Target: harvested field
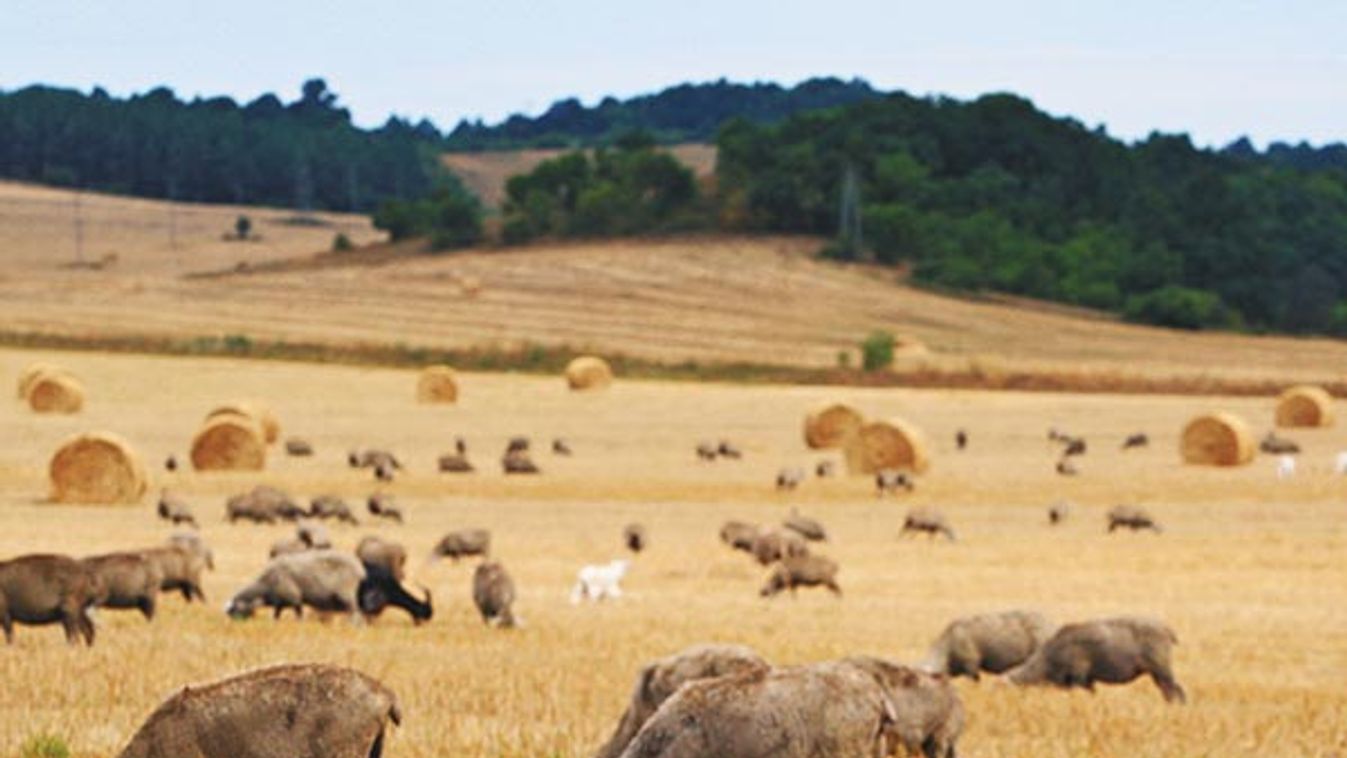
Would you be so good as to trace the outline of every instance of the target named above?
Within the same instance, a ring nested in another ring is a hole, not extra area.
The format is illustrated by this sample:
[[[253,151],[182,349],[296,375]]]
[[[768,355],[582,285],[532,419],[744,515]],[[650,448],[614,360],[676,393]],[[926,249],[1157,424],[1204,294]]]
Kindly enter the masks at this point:
[[[61,364],[84,379],[91,399],[80,417],[35,416],[12,397],[0,410],[0,555],[43,550],[82,554],[157,543],[170,533],[147,499],[139,509],[47,505],[46,462],[58,442],[84,429],[109,429],[127,438],[150,464],[186,450],[192,430],[221,397],[248,397],[266,405],[316,448],[313,459],[278,458],[261,473],[151,472],[151,495],[168,484],[193,503],[219,568],[207,577],[205,607],[165,596],[151,625],[134,613],[99,612],[100,636],[92,650],[66,646],[58,628],[19,627],[14,648],[0,648],[0,755],[12,755],[34,733],[57,734],[82,758],[112,755],[144,716],[175,688],[270,662],[316,660],[352,665],[380,678],[401,696],[406,719],[388,744],[388,756],[585,756],[607,735],[626,703],[639,664],[698,641],[746,643],[781,664],[866,652],[914,661],[954,615],[1022,606],[1040,609],[1059,621],[1137,612],[1166,619],[1179,633],[1174,670],[1190,695],[1188,706],[1166,706],[1149,681],[1087,693],[1016,689],[993,680],[957,683],[970,717],[960,753],[971,756],[1333,756],[1347,752],[1347,513],[1331,459],[1344,444],[1331,428],[1288,431],[1306,449],[1296,478],[1278,482],[1267,456],[1237,470],[1183,466],[1178,453],[1178,432],[1194,413],[1225,408],[1252,421],[1259,435],[1272,425],[1275,399],[1139,397],[619,382],[603,393],[571,393],[560,378],[461,373],[458,405],[419,405],[411,391],[417,372],[241,361],[0,350],[0,379],[38,360]],[[348,448],[391,448],[409,468],[390,488],[408,521],[329,528],[342,549],[371,532],[406,543],[414,577],[435,592],[437,618],[419,629],[394,611],[369,628],[334,620],[230,622],[220,610],[229,595],[261,570],[268,546],[293,527],[229,526],[222,521],[224,496],[265,481],[304,497],[328,491],[355,502],[374,489],[369,473],[345,466]],[[910,497],[876,499],[867,479],[810,480],[791,495],[773,491],[776,470],[840,455],[807,451],[799,429],[803,415],[825,401],[847,402],[870,418],[904,417],[926,431],[933,465]],[[814,590],[765,602],[755,594],[765,572],[715,540],[722,519],[778,522],[794,506],[827,524],[832,539],[819,550],[841,563],[842,599]],[[422,567],[421,559],[444,531],[471,525],[493,530],[493,553],[514,575],[525,629],[504,631],[483,627],[468,598],[473,561]],[[622,525],[644,522],[652,545],[636,559],[621,601],[573,608],[565,599],[578,566],[619,556]],[[918,505],[939,508],[961,535],[958,543],[896,537],[906,509]],[[494,458],[515,433],[532,435],[542,475],[523,482],[501,476]],[[1165,534],[1104,534],[1104,511],[1122,502],[1141,504],[1165,524]],[[1058,449],[1044,438],[1050,424],[1090,440],[1078,477],[1064,480],[1052,471]],[[434,474],[436,455],[451,448],[454,434],[465,435],[479,474],[450,477]],[[692,452],[696,440],[721,436],[743,447],[743,461],[698,462]],[[1064,525],[1048,527],[1045,507],[1060,498],[1077,503]],[[564,436],[576,452],[570,459],[551,456],[541,441]],[[1124,435],[1149,431],[1151,447],[1122,453]],[[952,434],[961,426],[971,433],[969,450],[955,453]],[[173,392],[152,391],[171,376]]]

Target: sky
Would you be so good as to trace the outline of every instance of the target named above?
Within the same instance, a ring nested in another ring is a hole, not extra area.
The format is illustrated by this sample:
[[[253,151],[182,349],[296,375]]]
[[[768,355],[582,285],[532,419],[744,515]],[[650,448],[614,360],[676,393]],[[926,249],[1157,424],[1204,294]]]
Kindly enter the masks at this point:
[[[0,90],[41,83],[88,90],[97,84],[120,96],[166,84],[183,97],[225,94],[244,102],[269,91],[294,100],[303,79],[322,76],[361,126],[379,125],[391,114],[430,119],[446,130],[463,117],[496,122],[515,112],[536,115],[557,99],[576,96],[589,105],[606,95],[632,96],[686,81],[772,81],[789,84],[814,76],[863,77],[879,88],[969,98],[988,92],[1016,92],[1056,115],[1067,115],[1129,141],[1157,131],[1189,133],[1198,144],[1218,146],[1245,135],[1261,146],[1271,141],[1347,142],[1347,0],[1191,2],[1187,0],[959,2],[856,0],[748,2],[689,0],[655,3],[638,0],[372,2],[285,0],[198,3],[179,0],[0,0]]]

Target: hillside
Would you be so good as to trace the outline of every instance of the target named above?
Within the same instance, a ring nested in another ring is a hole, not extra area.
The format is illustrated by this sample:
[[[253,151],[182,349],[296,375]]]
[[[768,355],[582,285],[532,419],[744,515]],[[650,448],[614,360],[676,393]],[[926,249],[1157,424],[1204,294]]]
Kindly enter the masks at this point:
[[[336,227],[361,241],[377,238],[362,217],[319,216],[334,227],[296,227],[283,224],[287,211],[255,212],[262,243],[220,242],[239,208],[194,205],[181,210],[179,251],[167,247],[164,204],[88,195],[83,201],[86,213],[106,220],[87,229],[86,255],[91,259],[116,251],[119,262],[103,272],[61,268],[70,258],[69,194],[6,184],[0,217],[0,321],[7,333],[189,338],[235,334],[261,339],[343,346],[374,345],[440,348],[562,346],[625,354],[659,362],[749,363],[810,368],[831,368],[869,332],[879,327],[920,340],[933,352],[906,365],[990,375],[1020,370],[1042,374],[1335,381],[1347,363],[1347,345],[1338,341],[1159,330],[1083,316],[1059,309],[945,297],[902,285],[892,270],[822,261],[811,257],[820,242],[804,237],[712,237],[592,243],[474,251],[439,257],[412,255],[407,247],[311,260],[328,248]],[[258,271],[187,279],[184,274],[231,271],[243,260]],[[481,282],[477,296],[464,293],[465,277]],[[264,270],[267,261],[290,261],[278,271]],[[96,229],[107,229],[111,241],[97,242]]]

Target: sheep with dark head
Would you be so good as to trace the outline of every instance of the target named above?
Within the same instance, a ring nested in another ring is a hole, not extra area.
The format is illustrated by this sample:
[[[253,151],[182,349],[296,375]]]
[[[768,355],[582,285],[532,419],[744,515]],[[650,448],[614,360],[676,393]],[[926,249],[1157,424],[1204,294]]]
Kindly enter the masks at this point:
[[[925,533],[933,538],[939,534],[943,534],[949,541],[956,541],[956,534],[943,515],[931,509],[923,508],[915,508],[906,514],[900,535],[905,535],[911,533]]]
[[[1142,507],[1127,505],[1119,505],[1109,510],[1106,517],[1108,523],[1107,530],[1110,534],[1118,529],[1127,529],[1135,531],[1144,530],[1151,530],[1159,534],[1163,530],[1156,520]]]
[[[431,559],[447,557],[456,562],[459,558],[467,556],[485,556],[489,554],[491,538],[490,532],[484,529],[464,529],[447,533],[434,547],[431,554]]]
[[[164,489],[161,493],[156,510],[159,517],[176,525],[187,524],[193,527],[199,527],[191,507],[183,498]]]

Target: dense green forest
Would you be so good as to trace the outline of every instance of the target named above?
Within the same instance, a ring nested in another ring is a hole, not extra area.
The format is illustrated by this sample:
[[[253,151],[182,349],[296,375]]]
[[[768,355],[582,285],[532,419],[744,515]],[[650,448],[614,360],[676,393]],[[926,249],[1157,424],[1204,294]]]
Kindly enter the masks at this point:
[[[624,134],[641,132],[664,144],[713,141],[721,125],[734,116],[761,123],[773,123],[800,112],[845,105],[878,97],[882,94],[860,79],[814,78],[788,88],[772,83],[739,84],[726,81],[677,85],[653,94],[622,100],[610,97],[589,108],[572,98],[558,101],[536,119],[516,114],[498,125],[488,126],[479,121],[462,121],[449,135],[445,144],[450,151],[496,150],[529,147],[589,147],[615,144]]]
[[[859,190],[860,241],[841,239],[829,252],[842,258],[871,257],[882,263],[910,265],[918,281],[961,291],[996,290],[1121,312],[1139,321],[1191,328],[1207,326],[1347,333],[1347,153],[1341,144],[1320,149],[1279,145],[1261,154],[1242,141],[1222,151],[1197,149],[1186,136],[1157,134],[1130,146],[1072,120],[1045,115],[1024,98],[995,94],[970,102],[894,95],[841,108],[796,115],[775,126],[738,120],[725,126],[719,136],[718,186],[721,222],[733,229],[837,235],[843,177],[851,170]]]
[[[374,131],[357,129],[322,79],[306,81],[299,98],[288,104],[270,93],[243,105],[224,97],[184,101],[164,87],[125,99],[113,98],[99,88],[87,95],[73,90],[34,86],[0,95],[0,177],[133,195],[192,201],[282,205],[305,209],[370,210],[387,197],[421,197],[446,178],[437,175],[436,148],[442,137],[427,121],[414,125],[395,117]]]

